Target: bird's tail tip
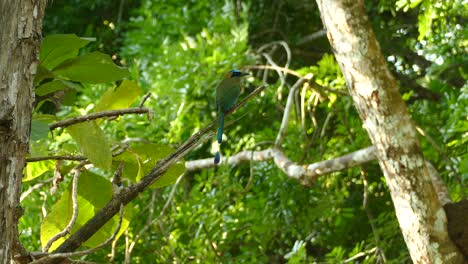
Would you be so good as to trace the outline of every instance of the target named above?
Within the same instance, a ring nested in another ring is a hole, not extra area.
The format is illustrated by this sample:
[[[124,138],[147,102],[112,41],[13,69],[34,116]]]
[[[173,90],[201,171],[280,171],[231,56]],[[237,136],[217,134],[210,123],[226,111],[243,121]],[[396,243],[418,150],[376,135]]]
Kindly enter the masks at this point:
[[[218,152],[216,152],[214,159],[214,164],[218,164],[220,161],[220,153]]]

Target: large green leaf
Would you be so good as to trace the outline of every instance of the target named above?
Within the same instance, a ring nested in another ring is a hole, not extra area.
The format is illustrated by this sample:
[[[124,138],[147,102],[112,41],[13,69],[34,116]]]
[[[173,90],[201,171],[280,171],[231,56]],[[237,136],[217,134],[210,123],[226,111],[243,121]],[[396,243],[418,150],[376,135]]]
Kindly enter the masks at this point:
[[[169,147],[164,145],[147,143],[147,144],[138,143],[129,148],[125,153],[114,158],[114,168],[121,162],[124,162],[123,176],[134,182],[138,181],[153,169],[157,162],[158,161],[170,155],[174,150]],[[152,187],[159,188],[169,185],[175,182],[178,177],[185,171],[185,165],[183,160],[181,160],[176,163],[160,178],[152,185]]]
[[[69,59],[63,62],[53,69],[53,71],[56,75],[70,80],[87,83],[101,83],[110,82],[122,79],[130,75],[127,69],[116,65],[108,55],[98,52],[94,52],[78,57]]]
[[[97,213],[112,197],[112,184],[106,179],[98,175],[85,171],[80,174],[78,188],[78,207],[79,211],[77,219],[71,233],[75,232]],[[73,210],[71,192],[72,184],[70,184],[67,189],[56,203],[52,207],[50,212],[41,224],[41,244],[44,247],[50,238],[65,228],[72,216]],[[113,234],[117,225],[118,220],[118,216],[116,215],[88,240],[83,245],[93,248],[103,242]],[[129,225],[129,217],[126,213],[122,222],[121,228],[116,238],[117,239]],[[52,245],[51,250],[57,248],[68,236],[60,239]]]
[[[96,106],[95,109],[96,112],[107,110],[119,109],[128,108],[142,93],[142,89],[134,82],[128,80],[124,80],[118,87],[111,87],[105,92]]]
[[[73,138],[77,143],[82,153],[96,166],[106,170],[110,170],[112,159],[112,154],[109,145],[101,128],[97,125],[95,121],[90,121],[76,124],[67,128],[67,130]]]
[[[66,60],[77,56],[79,49],[87,45],[93,39],[80,38],[73,34],[58,34],[47,36],[43,41],[41,47],[40,53],[40,57],[41,65],[47,69],[51,69]]]

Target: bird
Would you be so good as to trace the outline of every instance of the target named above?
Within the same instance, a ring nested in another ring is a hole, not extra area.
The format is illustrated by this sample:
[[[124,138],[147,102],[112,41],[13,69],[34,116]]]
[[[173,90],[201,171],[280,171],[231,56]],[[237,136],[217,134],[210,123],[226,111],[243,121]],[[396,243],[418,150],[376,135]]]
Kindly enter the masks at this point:
[[[239,70],[231,70],[225,74],[223,79],[218,85],[216,89],[216,104],[218,119],[218,125],[217,138],[218,144],[222,144],[222,138],[224,126],[224,117],[226,112],[229,111],[236,101],[240,94],[240,90],[241,86],[240,83],[241,77],[249,75],[249,73],[243,72]],[[215,153],[214,164],[218,164],[220,160],[220,155],[219,150]]]

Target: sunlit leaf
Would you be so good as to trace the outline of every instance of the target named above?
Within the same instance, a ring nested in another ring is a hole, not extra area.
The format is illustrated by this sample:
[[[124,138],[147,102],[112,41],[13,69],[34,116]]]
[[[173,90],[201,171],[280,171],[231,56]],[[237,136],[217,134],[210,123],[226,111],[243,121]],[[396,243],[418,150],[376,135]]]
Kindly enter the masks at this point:
[[[114,165],[117,166],[119,162],[124,162],[124,171],[123,176],[135,182],[140,180],[144,176],[151,171],[159,160],[165,158],[174,151],[173,149],[167,146],[158,144],[153,144],[149,143],[145,144],[136,144],[129,148],[124,155],[120,155],[114,159],[116,161]],[[151,186],[156,188],[163,187],[174,183],[177,179],[185,170],[184,161],[179,161],[172,166],[164,175]]]
[[[78,57],[69,59],[56,66],[53,70],[54,74],[70,80],[87,83],[101,83],[110,82],[123,79],[123,78],[128,77],[129,73],[127,69],[116,65],[108,55],[98,52],[94,52]]]
[[[103,95],[97,104],[95,108],[95,112],[106,110],[120,109],[127,108],[142,94],[142,89],[134,82],[128,80],[124,80],[118,87],[112,87],[107,90]]]
[[[106,170],[110,170],[112,159],[112,154],[109,145],[103,132],[99,126],[93,121],[89,121],[87,122],[79,123],[71,126],[66,129],[77,143],[82,153],[96,166]]]
[[[72,229],[72,234],[85,224],[90,219],[112,198],[112,184],[106,179],[98,175],[85,171],[79,176],[78,193],[78,206],[79,212],[77,218],[76,223]],[[63,192],[61,197],[52,207],[50,212],[41,224],[41,244],[44,247],[50,238],[65,228],[72,216],[73,212],[73,207],[71,193],[72,183],[70,183],[67,189]],[[114,233],[118,220],[118,215],[117,215],[100,229],[88,240],[84,244],[85,246],[94,247],[105,241]],[[118,238],[129,225],[128,215],[125,215],[119,232],[116,238]],[[51,250],[55,249],[62,242],[70,235],[68,235],[64,238],[60,239],[52,245]]]
[[[55,167],[55,162],[51,160],[46,160],[42,161],[34,162],[29,162],[25,168],[25,176],[22,181],[29,181],[36,178],[49,171],[53,171]]]

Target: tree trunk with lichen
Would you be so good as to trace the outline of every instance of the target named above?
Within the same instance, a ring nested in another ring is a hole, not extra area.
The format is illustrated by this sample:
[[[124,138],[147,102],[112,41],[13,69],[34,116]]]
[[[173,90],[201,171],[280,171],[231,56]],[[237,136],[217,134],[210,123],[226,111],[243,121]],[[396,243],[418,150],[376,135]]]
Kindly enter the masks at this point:
[[[351,96],[374,146],[377,150],[377,156],[391,194],[399,224],[412,259],[414,263],[463,263],[463,257],[448,236],[446,215],[434,189],[422,154],[414,125],[398,90],[396,82],[387,66],[366,14],[363,0],[317,0],[323,23],[327,30],[327,35],[344,76]]]
[[[38,55],[42,25],[42,19],[46,0],[32,0],[24,1],[0,0],[0,23],[1,27],[0,34],[0,263],[9,263],[12,258],[24,250],[19,243],[17,223],[22,213],[19,203],[23,170],[28,149],[31,122],[33,95],[33,79],[38,62]]]

